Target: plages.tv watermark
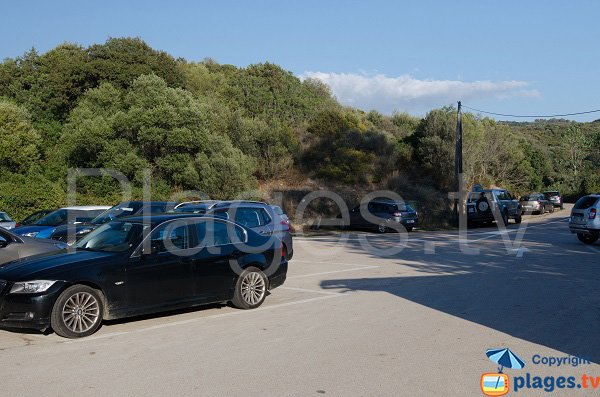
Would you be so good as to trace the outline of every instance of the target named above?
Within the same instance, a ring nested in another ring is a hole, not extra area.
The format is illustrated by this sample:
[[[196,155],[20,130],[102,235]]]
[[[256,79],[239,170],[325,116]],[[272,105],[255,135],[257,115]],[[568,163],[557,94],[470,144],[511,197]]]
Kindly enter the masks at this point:
[[[561,356],[549,356],[534,354],[531,358],[530,362],[534,369],[524,372],[520,370],[526,367],[526,363],[507,347],[498,349],[488,349],[486,354],[491,361],[499,365],[497,373],[491,372],[482,374],[480,380],[480,389],[485,396],[502,396],[511,393],[523,393],[534,390],[542,391],[546,393],[563,392],[570,390],[579,390],[596,394],[600,389],[600,377],[593,374],[585,373],[581,375],[571,375],[567,373],[569,368],[591,365],[592,361],[588,358],[569,355]],[[546,368],[561,368],[565,370],[565,375],[539,375],[534,373],[539,367]],[[506,369],[515,370],[515,375],[511,376],[503,371]]]
[[[418,225],[404,222],[401,217],[392,217],[383,220],[369,204],[374,200],[386,200],[401,205],[407,203],[400,194],[387,190],[374,191],[362,197],[358,206],[351,209],[343,198],[337,193],[327,190],[316,190],[305,195],[299,202],[292,218],[293,223],[302,225],[311,218],[306,216],[312,203],[327,201],[339,212],[335,218],[319,218],[320,227],[329,227],[345,229],[351,226],[354,218],[359,217],[363,221],[376,225],[386,231],[392,232],[384,244],[371,238],[372,236],[365,234],[351,234],[343,230],[330,236],[330,249],[311,252],[311,255],[333,258],[345,249],[352,236],[363,250],[377,257],[388,257],[400,254],[411,241],[409,230]],[[69,206],[77,206],[77,184],[82,178],[99,177],[108,177],[118,181],[122,202],[132,201],[133,184],[123,173],[115,169],[99,168],[73,168],[68,170],[67,183],[67,202]],[[469,238],[465,205],[468,192],[461,174],[459,181],[459,191],[450,193],[448,198],[458,200],[458,235],[456,241],[462,253],[468,255],[479,255],[480,251]],[[493,214],[499,229],[498,233],[508,255],[522,256],[524,250],[522,241],[527,227],[526,221],[509,230],[502,221],[502,216],[496,210]],[[210,195],[198,190],[186,190],[172,193],[167,201],[175,202],[194,200],[211,200]],[[142,201],[149,202],[153,200],[152,187],[152,170],[147,168],[143,172]],[[248,190],[240,193],[231,199],[238,200],[249,200],[262,196],[259,190]],[[435,254],[437,246],[435,241],[428,241],[422,246],[425,254]],[[283,194],[275,194],[270,204],[283,207]],[[299,228],[294,234],[299,237],[305,237],[305,229]],[[69,230],[69,240],[76,241],[75,230]],[[273,234],[267,244],[271,244],[277,237]],[[151,215],[149,207],[142,215]],[[69,218],[68,223],[73,223],[77,220]],[[237,205],[233,205],[234,213]]]

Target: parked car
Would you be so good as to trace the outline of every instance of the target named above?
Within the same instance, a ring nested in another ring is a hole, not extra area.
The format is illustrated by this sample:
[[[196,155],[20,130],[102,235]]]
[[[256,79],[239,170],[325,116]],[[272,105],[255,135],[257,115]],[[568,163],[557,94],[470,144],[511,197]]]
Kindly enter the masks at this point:
[[[563,198],[559,191],[555,190],[551,191],[547,191],[543,192],[547,199],[551,201],[553,203],[554,207],[558,207],[563,210],[564,206]]]
[[[401,225],[405,228],[407,232],[411,232],[418,224],[418,213],[412,206],[404,202],[400,202],[384,198],[377,198],[370,201],[366,204],[366,209],[370,215],[376,217],[377,221],[373,222],[366,219],[360,211],[360,205],[350,210],[349,217],[350,225],[349,223],[348,228],[365,229],[371,229],[381,233],[385,233],[392,230],[396,230],[397,226]]]
[[[33,213],[28,216],[20,222],[19,222],[17,226],[28,226],[33,224],[44,217],[56,210],[57,209],[47,209],[43,210],[40,210]]]
[[[8,230],[8,229],[12,229],[16,227],[16,222],[9,217],[7,213],[3,212],[0,212],[0,227],[2,227]]]
[[[491,223],[499,219],[504,225],[508,225],[509,219],[514,219],[515,223],[521,223],[522,219],[522,207],[518,200],[505,189],[479,189],[469,193],[467,197],[467,219],[469,224],[484,223]]]
[[[49,238],[58,226],[67,224],[69,221],[74,220],[74,224],[80,224],[90,221],[101,213],[107,210],[110,206],[75,206],[62,208],[52,212],[29,226],[22,226],[15,229],[14,234],[24,237]]]
[[[62,225],[56,228],[49,237],[50,239],[65,242],[71,245],[93,230],[110,221],[127,216],[138,215],[146,213],[151,215],[156,214],[162,214],[175,207],[176,202],[162,202],[154,201],[150,202],[136,201],[129,201],[127,202],[122,202],[114,206],[103,212],[88,222],[84,222],[73,225]]]
[[[207,214],[213,215],[233,220],[254,231],[262,235],[267,236],[273,235],[282,240],[285,255],[288,260],[293,257],[293,240],[291,232],[289,220],[276,213],[271,205],[262,202],[248,201],[222,201],[212,205]]]
[[[43,329],[51,327],[59,336],[75,338],[91,335],[100,327],[102,321],[219,302],[230,302],[240,309],[252,309],[260,306],[270,290],[283,284],[286,278],[288,263],[283,256],[281,240],[272,240],[238,224],[221,218],[191,215],[172,214],[166,215],[128,217],[106,223],[90,233],[77,243],[75,253],[61,252],[43,257],[24,258],[17,264],[6,264],[0,267],[0,327]]]
[[[523,196],[519,199],[522,209],[523,213],[537,213],[541,215],[547,212],[554,212],[554,203],[546,198],[545,194],[539,193],[531,193],[531,194]]]
[[[45,239],[37,239],[30,237],[20,237],[7,230],[0,227],[0,265],[9,262],[34,255],[47,253],[60,250],[67,248],[66,244]],[[0,296],[2,291],[0,287]]]
[[[569,224],[570,231],[577,234],[579,240],[586,244],[593,244],[600,238],[600,194],[594,194],[582,197],[576,202],[571,212]]]

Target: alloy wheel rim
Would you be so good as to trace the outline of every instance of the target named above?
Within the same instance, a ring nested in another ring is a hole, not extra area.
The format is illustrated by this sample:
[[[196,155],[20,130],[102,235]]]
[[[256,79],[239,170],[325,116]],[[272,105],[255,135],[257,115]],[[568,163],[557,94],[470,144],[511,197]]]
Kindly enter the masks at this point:
[[[243,279],[241,286],[241,293],[242,297],[247,304],[254,305],[260,302],[264,296],[266,291],[266,287],[265,282],[263,278],[259,273],[255,272],[248,273]]]
[[[83,333],[89,331],[97,322],[99,318],[100,310],[99,302],[91,293],[80,292],[73,295],[66,301],[62,311],[62,317],[64,325],[71,331],[77,333]]]

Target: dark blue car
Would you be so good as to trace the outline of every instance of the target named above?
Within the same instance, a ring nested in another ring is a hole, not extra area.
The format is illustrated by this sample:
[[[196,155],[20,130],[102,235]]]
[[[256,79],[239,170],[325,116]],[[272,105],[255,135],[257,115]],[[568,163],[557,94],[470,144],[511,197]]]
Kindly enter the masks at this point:
[[[56,228],[69,222],[73,222],[77,224],[88,222],[111,207],[107,206],[74,206],[59,209],[52,212],[31,225],[18,227],[13,230],[13,233],[23,237],[49,238]]]

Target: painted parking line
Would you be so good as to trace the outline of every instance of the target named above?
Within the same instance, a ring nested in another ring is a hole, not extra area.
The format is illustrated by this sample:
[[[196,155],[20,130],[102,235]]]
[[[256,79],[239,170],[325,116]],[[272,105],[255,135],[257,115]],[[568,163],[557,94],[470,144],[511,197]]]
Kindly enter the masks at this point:
[[[339,298],[350,295],[339,293],[332,293],[327,295],[278,304],[268,306],[264,306],[251,310],[241,310],[207,316],[161,324],[152,326],[129,331],[117,332],[94,336],[63,342],[67,344],[78,343],[85,343],[91,341],[100,340],[125,335],[135,334],[155,330],[191,324],[212,319],[241,315],[245,315],[285,307],[310,303],[330,299]]]
[[[294,262],[314,264],[328,264],[332,265],[349,266],[362,267],[366,266],[364,264],[348,263],[335,262],[325,261],[319,261],[299,260],[293,260]]]
[[[296,287],[291,287],[281,286],[277,288],[279,289],[295,291],[310,293],[314,293],[328,295],[336,295],[341,293],[326,291],[309,289]]]
[[[378,268],[381,266],[363,266],[363,267],[348,269],[333,271],[321,272],[302,275],[287,277],[287,279],[295,279],[312,277],[314,276],[327,275],[340,273],[349,272]]]

